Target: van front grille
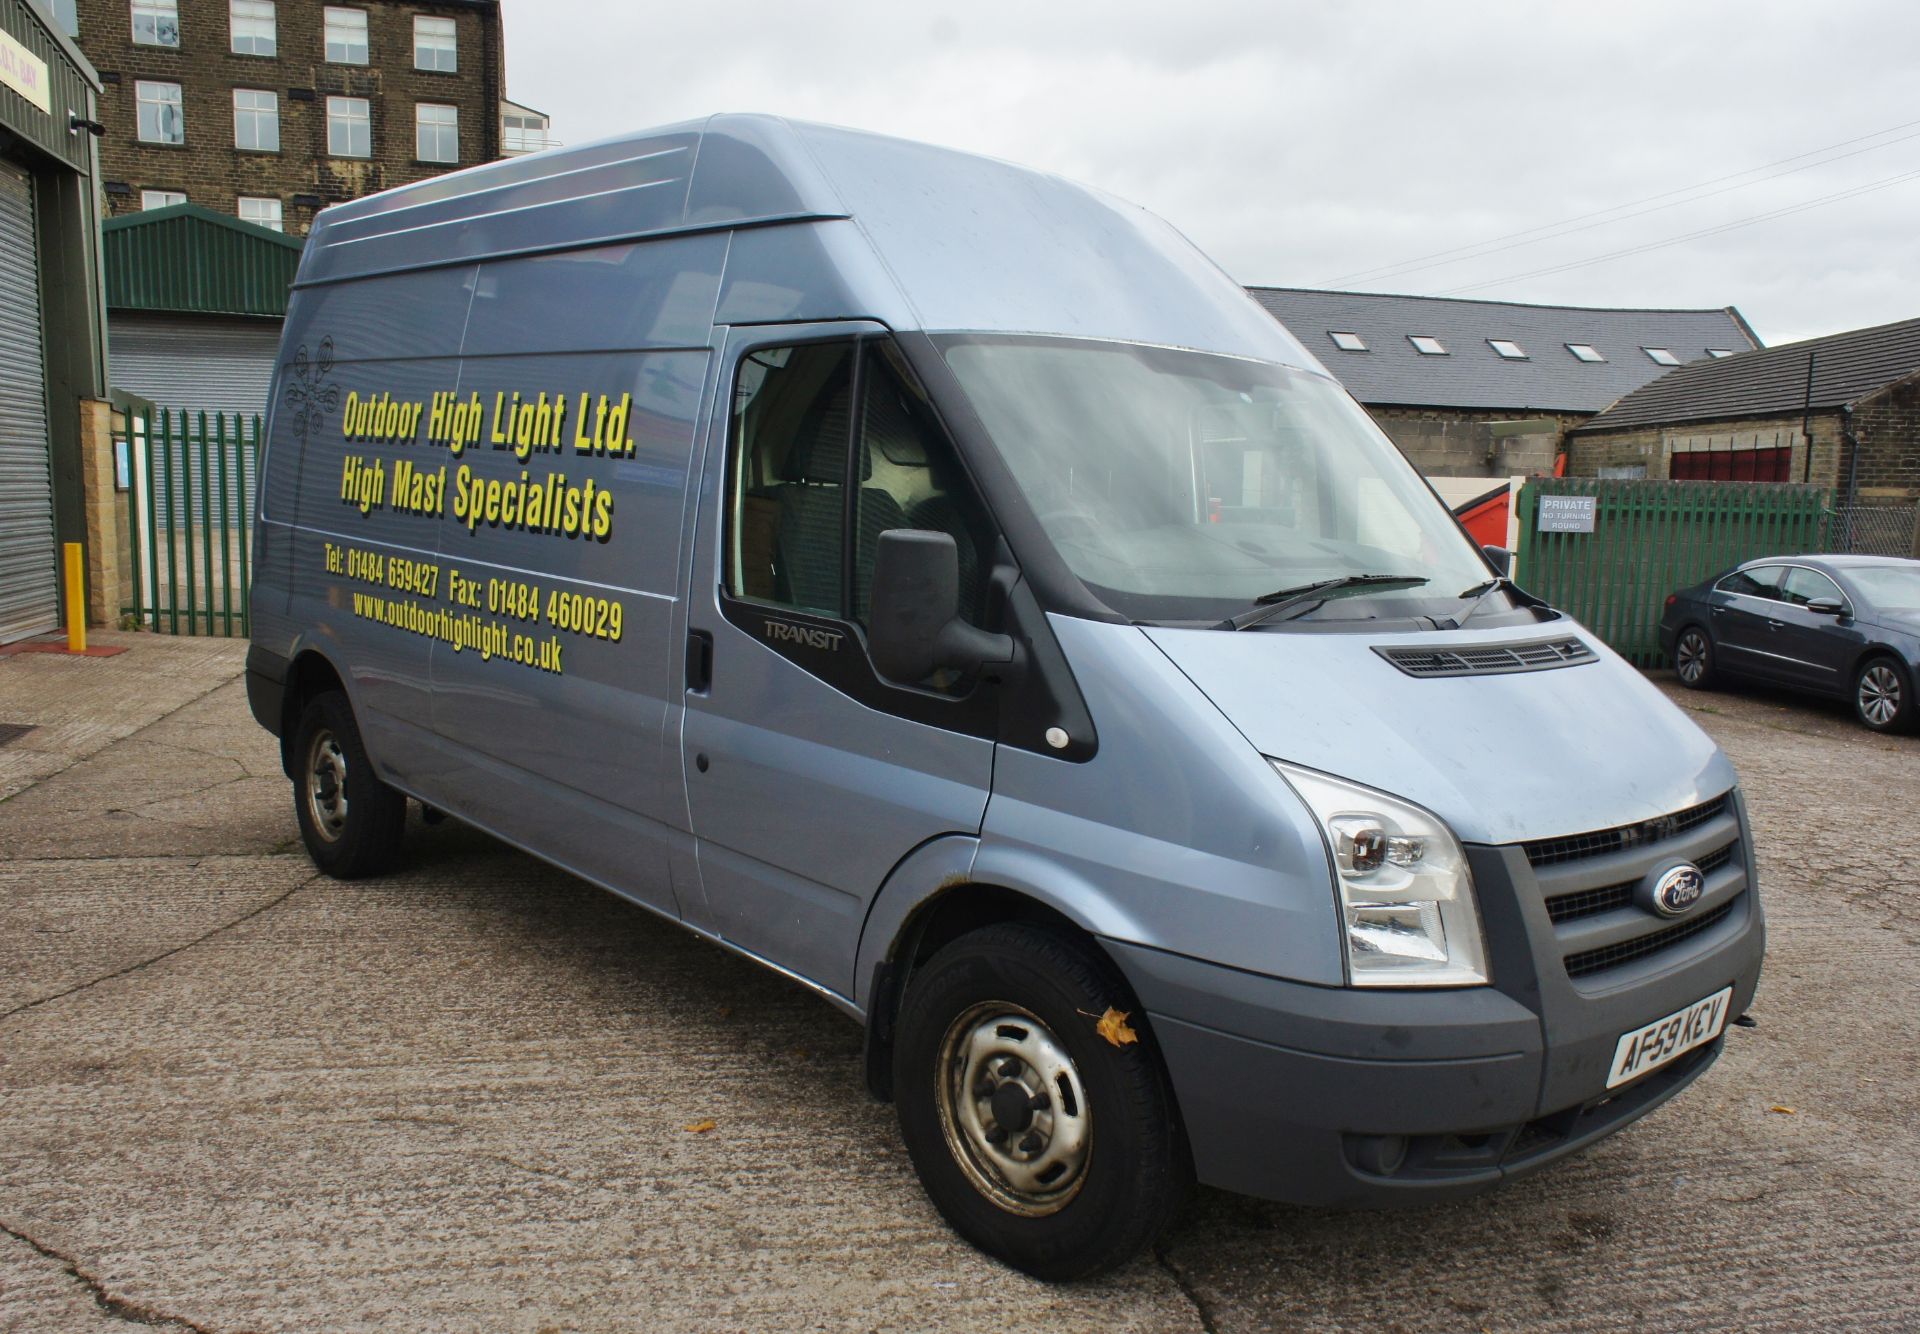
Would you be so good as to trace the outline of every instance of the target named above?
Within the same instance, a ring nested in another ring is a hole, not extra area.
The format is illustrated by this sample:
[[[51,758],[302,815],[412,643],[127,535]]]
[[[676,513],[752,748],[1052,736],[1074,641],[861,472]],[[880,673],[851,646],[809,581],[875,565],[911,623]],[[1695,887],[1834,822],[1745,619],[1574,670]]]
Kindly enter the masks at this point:
[[[1558,895],[1546,899],[1549,916],[1555,924],[1630,906],[1640,882],[1636,879],[1604,887]],[[1714,852],[1696,860],[1694,864],[1703,874],[1709,874],[1730,861],[1737,846],[1737,842],[1727,844]]]
[[[1376,646],[1374,651],[1405,673],[1418,678],[1456,677],[1536,671],[1578,665],[1598,660],[1596,654],[1583,641],[1572,637],[1559,640],[1432,648],[1396,648]]]
[[[1567,956],[1565,963],[1569,978],[1580,978],[1667,950],[1716,926],[1733,912],[1743,897],[1743,893],[1696,919],[1618,943]]]
[[[1723,796],[1670,815],[1628,826],[1582,834],[1529,842],[1523,845],[1529,862],[1536,868],[1613,853],[1675,838],[1721,815],[1727,810],[1729,797]]]

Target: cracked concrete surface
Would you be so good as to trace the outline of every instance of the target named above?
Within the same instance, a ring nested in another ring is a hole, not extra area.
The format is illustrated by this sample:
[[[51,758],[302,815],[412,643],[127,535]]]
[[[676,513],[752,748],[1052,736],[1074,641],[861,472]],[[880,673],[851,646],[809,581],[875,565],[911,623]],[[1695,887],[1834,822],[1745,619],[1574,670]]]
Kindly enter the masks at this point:
[[[1869,737],[1836,712],[1762,692],[1678,697],[1735,757],[1752,804],[1774,943],[1754,1029],[1689,1094],[1593,1151],[1487,1198],[1405,1214],[1323,1215],[1204,1192],[1156,1252],[1099,1284],[1049,1288],[987,1262],[948,1234],[920,1195],[887,1110],[862,1092],[858,1030],[807,993],[457,825],[412,826],[402,872],[351,886],[317,878],[299,849],[273,744],[246,716],[239,645],[116,636],[135,650],[114,660],[0,660],[0,720],[41,724],[30,763],[0,755],[0,987],[0,1329],[595,1329],[1035,1327],[1122,1330],[1912,1327],[1920,1216],[1913,1108],[1919,1089],[1916,740]]]

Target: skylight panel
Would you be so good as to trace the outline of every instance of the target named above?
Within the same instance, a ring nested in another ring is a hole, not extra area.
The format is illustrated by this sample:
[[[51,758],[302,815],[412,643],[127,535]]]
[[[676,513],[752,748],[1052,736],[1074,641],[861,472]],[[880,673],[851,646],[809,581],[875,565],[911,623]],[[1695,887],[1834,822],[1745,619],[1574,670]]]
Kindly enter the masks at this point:
[[[1442,356],[1449,355],[1445,347],[1437,338],[1421,335],[1408,335],[1409,341],[1420,354],[1431,356]]]
[[[1364,340],[1358,334],[1350,332],[1333,331],[1328,335],[1340,350],[1351,352],[1364,352],[1369,350]]]
[[[1735,355],[1731,349],[1709,348],[1706,355],[1715,359],[1722,359]]]
[[[1503,339],[1487,339],[1488,343],[1497,354],[1504,359],[1515,360],[1529,359],[1528,355],[1520,345],[1515,341]]]
[[[1662,347],[1642,347],[1643,352],[1653,361],[1660,366],[1672,367],[1680,365],[1680,361],[1669,349]]]
[[[1575,358],[1585,363],[1601,363],[1606,360],[1593,346],[1582,343],[1566,343],[1566,347]]]

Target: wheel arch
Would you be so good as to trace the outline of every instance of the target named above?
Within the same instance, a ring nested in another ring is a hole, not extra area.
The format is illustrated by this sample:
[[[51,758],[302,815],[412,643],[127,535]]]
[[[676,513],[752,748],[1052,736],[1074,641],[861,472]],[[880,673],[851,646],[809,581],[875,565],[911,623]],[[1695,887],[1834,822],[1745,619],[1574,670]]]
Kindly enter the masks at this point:
[[[1137,924],[1095,886],[1040,856],[982,848],[978,839],[955,835],[926,842],[898,866],[876,898],[862,933],[856,966],[855,999],[866,1019],[866,1076],[869,1090],[882,1101],[891,1100],[893,1023],[912,972],[946,944],[971,931],[1000,922],[1028,922],[1074,936],[1101,953],[1124,983],[1126,975],[1101,942],[1101,937],[1139,938]]]
[[[289,665],[281,707],[280,747],[283,770],[291,780],[294,775],[293,744],[299,720],[307,705],[317,695],[334,689],[351,698],[345,676],[325,653],[309,645],[298,650]]]

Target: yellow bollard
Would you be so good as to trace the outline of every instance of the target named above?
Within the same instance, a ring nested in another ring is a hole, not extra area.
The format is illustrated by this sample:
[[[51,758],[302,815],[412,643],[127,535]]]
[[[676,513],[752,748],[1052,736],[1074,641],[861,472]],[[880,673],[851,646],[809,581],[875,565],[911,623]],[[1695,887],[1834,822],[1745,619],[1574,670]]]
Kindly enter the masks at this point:
[[[84,560],[82,544],[69,542],[64,545],[66,606],[67,612],[68,652],[79,654],[85,653],[87,646],[86,622],[87,618],[84,591]]]

